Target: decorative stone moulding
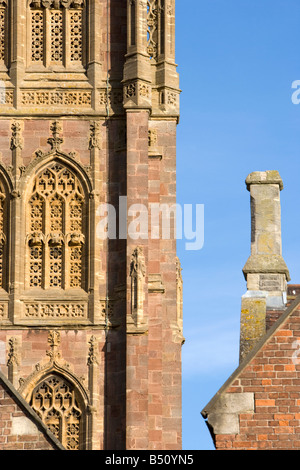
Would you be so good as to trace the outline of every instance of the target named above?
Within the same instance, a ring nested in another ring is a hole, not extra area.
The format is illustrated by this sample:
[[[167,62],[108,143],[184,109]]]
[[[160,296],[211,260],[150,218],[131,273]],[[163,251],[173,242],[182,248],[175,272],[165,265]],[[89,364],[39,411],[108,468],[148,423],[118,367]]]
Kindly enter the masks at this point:
[[[27,90],[22,92],[21,102],[23,106],[63,106],[67,106],[86,107],[90,108],[92,103],[92,93],[90,90],[84,91],[73,90],[69,91],[47,90]]]
[[[88,309],[87,302],[84,303],[80,302],[63,302],[33,302],[27,301],[29,302],[24,302],[24,318],[30,320],[41,320],[57,322],[58,321],[69,321],[73,322],[77,320],[88,320]]]
[[[147,108],[151,108],[152,104],[151,105],[152,89],[151,84],[145,82],[141,80],[135,80],[137,81],[132,81],[124,84],[124,94],[123,99],[124,99],[123,103],[125,108],[138,107]]]

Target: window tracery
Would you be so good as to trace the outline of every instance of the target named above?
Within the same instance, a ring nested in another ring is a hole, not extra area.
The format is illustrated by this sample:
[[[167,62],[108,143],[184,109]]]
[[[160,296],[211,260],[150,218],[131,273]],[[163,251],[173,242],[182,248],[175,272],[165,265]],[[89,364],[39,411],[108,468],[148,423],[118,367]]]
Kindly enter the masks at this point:
[[[85,198],[82,186],[76,175],[68,168],[54,160],[50,165],[36,176],[33,185],[32,195],[29,200],[30,214],[27,234],[29,253],[29,287],[50,288],[84,288],[84,268],[83,264],[85,237],[83,220],[85,213]]]
[[[83,447],[82,442],[84,413],[80,406],[80,400],[76,389],[70,382],[56,374],[51,374],[36,386],[32,394],[30,404],[33,409],[47,426],[56,438],[60,440],[67,450],[79,450]]]
[[[31,47],[31,63],[39,65],[43,65],[47,67],[51,65],[66,66],[72,64],[83,64],[84,59],[83,54],[84,30],[84,0],[32,0],[30,4],[30,11],[31,35],[30,39]]]

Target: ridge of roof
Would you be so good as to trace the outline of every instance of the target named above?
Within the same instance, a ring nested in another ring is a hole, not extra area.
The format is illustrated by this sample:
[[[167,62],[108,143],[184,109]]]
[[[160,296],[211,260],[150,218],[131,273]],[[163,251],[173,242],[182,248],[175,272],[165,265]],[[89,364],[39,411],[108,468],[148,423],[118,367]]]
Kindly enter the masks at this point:
[[[54,435],[39,417],[34,411],[31,407],[21,395],[15,388],[11,382],[6,378],[4,374],[0,371],[0,383],[2,382],[7,390],[8,389],[17,403],[24,412],[27,417],[32,421],[45,436],[49,440],[53,443],[57,450],[66,450],[62,444]]]
[[[241,372],[247,367],[249,363],[273,335],[276,331],[293,312],[300,303],[300,293],[291,304],[287,308],[285,311],[273,325],[259,341],[225,382],[202,410],[201,414],[205,420],[209,413],[213,408],[215,404],[224,391],[228,388]]]

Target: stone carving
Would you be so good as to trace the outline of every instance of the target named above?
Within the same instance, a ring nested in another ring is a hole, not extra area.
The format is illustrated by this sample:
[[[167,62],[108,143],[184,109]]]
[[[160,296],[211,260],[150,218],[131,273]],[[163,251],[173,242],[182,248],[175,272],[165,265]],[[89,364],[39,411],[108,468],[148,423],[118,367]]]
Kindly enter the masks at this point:
[[[79,401],[76,395],[76,391],[70,382],[56,374],[52,374],[46,378],[34,389],[30,403],[32,408],[47,426],[56,438],[60,440],[67,450],[80,450],[80,435],[82,416],[82,411],[79,405]]]
[[[64,303],[51,303],[25,303],[25,317],[33,319],[52,319],[56,320],[60,319],[64,320],[87,319],[87,306],[83,304],[73,302],[73,303],[68,302]]]
[[[51,62],[57,64],[62,64],[63,60],[63,48],[64,44],[63,33],[63,15],[62,10],[55,10],[50,12],[50,32],[51,54]]]
[[[136,89],[137,87],[136,83],[131,83],[125,86],[125,98],[127,98],[128,99],[133,97],[136,96]]]
[[[82,9],[85,3],[81,0],[33,0],[30,5],[31,9],[31,61],[35,63],[41,63],[46,66],[53,65],[65,65],[66,56],[68,56],[71,62],[82,62],[82,53],[83,27],[82,20],[83,16]],[[68,34],[64,31],[65,25],[68,25]],[[68,35],[69,41],[65,40]]]
[[[123,91],[121,90],[111,90],[110,88],[108,92],[106,89],[100,89],[99,92],[99,102],[100,106],[104,106],[107,107],[107,102],[111,108],[115,105],[121,105],[123,101]]]
[[[141,325],[143,318],[143,311],[144,291],[145,273],[146,275],[145,262],[143,252],[141,247],[137,247],[132,254],[130,266],[131,288],[131,312],[137,326]]]
[[[42,11],[32,11],[31,18],[31,58],[32,62],[39,62],[43,61],[44,53],[44,19]]]
[[[29,287],[56,288],[81,288],[83,282],[82,271],[83,246],[85,241],[83,221],[84,213],[84,194],[83,189],[78,179],[73,172],[66,167],[54,161],[49,166],[36,176],[34,181],[32,195],[29,201],[30,211],[27,239],[29,254]],[[58,137],[59,129],[56,123],[52,126],[53,138],[48,139],[53,147],[59,145],[62,139]],[[68,269],[68,276],[64,275]]]
[[[89,351],[88,355],[87,364],[89,366],[95,365],[99,365],[97,347],[98,345],[97,340],[95,336],[92,336],[89,341]]]
[[[9,345],[8,356],[7,366],[10,367],[10,366],[19,365],[19,360],[17,351],[18,345],[18,343],[17,338],[13,337],[9,339],[8,344]]]
[[[36,364],[34,372],[25,379],[23,378],[19,379],[20,386],[19,391],[29,403],[33,409],[56,437],[62,442],[66,449],[71,450],[79,450],[82,446],[82,432],[85,418],[86,410],[89,404],[88,395],[82,383],[81,379],[76,377],[74,373],[71,372],[69,364],[62,360],[60,349],[61,338],[59,332],[50,330],[48,336],[48,342],[51,348],[45,353],[49,358],[48,362]]]
[[[0,320],[2,320],[6,318],[7,316],[7,309],[6,309],[4,304],[0,304]]]
[[[172,106],[176,106],[177,104],[177,94],[172,92],[168,92],[167,95],[167,104]]]
[[[156,58],[158,51],[158,0],[147,0],[147,22],[148,44],[147,49],[148,53],[151,58]]]
[[[18,148],[21,149],[23,148],[23,140],[21,134],[21,124],[18,122],[14,122],[11,127],[12,131],[11,143],[10,144],[10,149],[13,150]]]
[[[37,91],[33,90],[34,91],[26,91],[22,92],[22,104],[25,106],[66,106],[91,107],[91,91],[48,91],[50,90],[40,91],[42,90]]]
[[[32,0],[30,4],[31,9],[32,8],[51,8],[58,9],[63,7],[66,8],[72,7],[77,8],[81,8],[84,6],[85,2],[84,0]]]
[[[13,104],[13,91],[1,90],[0,91],[0,105],[5,105],[12,106]]]
[[[148,144],[149,148],[155,148],[157,143],[157,129],[149,129],[148,132]]]
[[[134,81],[129,83],[125,84],[124,89],[124,104],[125,104],[129,101],[133,101],[134,103],[145,102],[150,102],[152,93],[151,86],[146,83],[139,81]]]
[[[60,146],[63,142],[63,138],[62,138],[58,135],[62,132],[62,128],[59,122],[58,121],[54,121],[50,127],[50,129],[52,132],[52,137],[48,138],[47,142],[51,145],[51,149],[54,150],[59,150],[60,148]]]
[[[90,124],[90,131],[89,150],[90,150],[94,148],[100,148],[100,139],[99,134],[100,126],[99,122],[96,122],[96,121]]]
[[[164,29],[165,5],[165,0],[147,0],[147,50],[149,55],[151,59],[157,59],[159,55],[164,52]],[[167,5],[167,14],[170,14],[170,10]]]
[[[82,10],[72,11],[71,9],[70,14],[70,58],[71,62],[82,62],[82,36],[83,32],[82,21]]]

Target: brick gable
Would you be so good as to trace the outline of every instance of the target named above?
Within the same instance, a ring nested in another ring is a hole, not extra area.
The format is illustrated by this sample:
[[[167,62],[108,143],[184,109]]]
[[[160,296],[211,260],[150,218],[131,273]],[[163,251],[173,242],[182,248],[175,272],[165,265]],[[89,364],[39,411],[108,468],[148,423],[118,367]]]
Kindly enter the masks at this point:
[[[202,412],[213,435],[216,449],[238,449],[242,450],[251,449],[263,450],[280,449],[286,450],[290,449],[299,450],[300,446],[300,341],[300,298],[299,296],[246,358]]]
[[[41,421],[1,372],[0,373],[0,450],[62,450],[63,447]]]

